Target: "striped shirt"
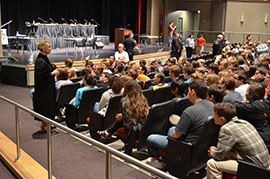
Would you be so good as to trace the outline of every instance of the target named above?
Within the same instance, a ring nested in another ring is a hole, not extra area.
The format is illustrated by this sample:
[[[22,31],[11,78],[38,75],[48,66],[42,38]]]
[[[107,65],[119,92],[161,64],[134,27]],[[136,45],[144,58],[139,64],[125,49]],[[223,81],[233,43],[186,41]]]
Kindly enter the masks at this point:
[[[211,155],[214,159],[219,161],[226,160],[229,152],[237,152],[241,157],[245,161],[251,162],[261,166],[268,167],[270,164],[270,160],[268,151],[264,142],[260,136],[255,128],[248,122],[244,120],[239,119],[235,116],[232,120],[222,126],[220,130],[219,135],[217,147],[215,150],[211,151]]]

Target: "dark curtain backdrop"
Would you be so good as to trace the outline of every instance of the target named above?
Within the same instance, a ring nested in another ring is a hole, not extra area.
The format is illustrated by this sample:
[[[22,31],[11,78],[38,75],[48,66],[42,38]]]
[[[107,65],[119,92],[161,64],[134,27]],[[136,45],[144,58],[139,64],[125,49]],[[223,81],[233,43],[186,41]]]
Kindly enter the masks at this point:
[[[2,23],[4,24],[10,20],[14,21],[7,27],[9,36],[15,35],[18,30],[20,34],[24,34],[25,30],[25,21],[33,22],[33,20],[39,23],[38,16],[49,22],[49,18],[52,18],[55,22],[62,23],[61,18],[64,17],[70,23],[69,19],[77,19],[80,23],[84,23],[84,19],[91,20],[89,19],[94,19],[101,25],[98,28],[98,34],[103,35],[110,35],[110,41],[113,42],[114,40],[114,29],[120,27],[124,27],[128,24],[131,24],[128,28],[132,29],[135,34],[137,34],[138,24],[138,0],[45,0],[41,1],[37,0],[2,0],[1,5]],[[141,32],[145,32],[146,24],[146,12],[142,12],[142,17]],[[142,10],[146,8],[146,0],[142,0]]]

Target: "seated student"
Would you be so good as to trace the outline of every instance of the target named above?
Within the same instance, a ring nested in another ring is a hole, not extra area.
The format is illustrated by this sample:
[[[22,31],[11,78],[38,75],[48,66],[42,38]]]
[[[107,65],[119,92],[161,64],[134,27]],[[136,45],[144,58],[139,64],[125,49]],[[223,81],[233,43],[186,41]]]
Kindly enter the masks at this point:
[[[253,125],[255,127],[265,143],[270,153],[270,128],[269,117],[270,105],[270,101],[266,99],[264,99],[265,89],[263,85],[259,83],[255,82],[251,82],[247,89],[246,96],[246,97],[249,102],[245,103],[240,102],[236,102],[232,103],[235,107],[237,111],[237,116],[242,119],[247,121]]]
[[[140,66],[138,69],[138,75],[137,79],[140,81],[143,81],[144,85],[146,83],[144,82],[151,79],[149,77],[145,75],[147,70],[148,69],[144,66]]]
[[[254,76],[251,77],[252,80],[256,82],[258,82],[264,85],[265,89],[267,86],[265,82],[264,83],[265,77],[267,74],[267,69],[263,68],[257,68],[256,72],[255,72]]]
[[[124,67],[129,61],[129,57],[127,52],[125,51],[124,50],[124,45],[121,43],[119,43],[118,46],[118,50],[119,51],[115,52],[115,61],[117,62],[121,62],[123,65]]]
[[[128,72],[127,76],[129,76],[133,78],[133,80],[137,81],[138,82],[140,81],[137,79],[138,75],[138,71],[134,69],[130,69]]]
[[[206,83],[208,87],[211,87],[213,85],[218,85],[219,83],[219,79],[218,75],[214,74],[208,74],[206,78]]]
[[[95,76],[96,74],[93,69],[94,65],[93,62],[89,61],[88,61],[86,65],[86,68],[89,69],[92,76]]]
[[[144,122],[147,117],[148,113],[148,103],[142,92],[140,85],[134,80],[130,80],[125,83],[123,97],[121,100],[121,113],[116,114],[116,121],[107,129],[103,131],[98,131],[97,133],[101,135],[106,137],[111,135],[118,129],[122,127],[125,127],[126,131],[129,131],[129,124],[134,124],[138,129],[140,131]]]
[[[82,70],[86,68],[88,67],[86,67],[89,60],[88,59],[84,59],[82,62],[82,67],[79,69]]]
[[[225,76],[220,79],[220,83],[224,90],[225,90],[226,94],[224,97],[222,102],[230,102],[239,101],[239,102],[243,101],[242,97],[239,92],[236,92],[235,89],[235,83],[234,78],[228,75]]]
[[[237,92],[239,92],[243,99],[243,101],[244,101],[248,100],[246,98],[246,93],[248,86],[247,80],[248,80],[247,72],[246,72],[243,70],[238,70],[234,75],[235,85],[236,89],[234,90]]]
[[[99,80],[99,79],[103,71],[104,70],[102,65],[98,64],[93,66],[95,67],[93,69],[96,75],[94,77],[98,82]]]
[[[114,56],[110,56],[109,59],[110,64],[110,68],[113,69],[115,66],[116,62]]]
[[[169,72],[170,78],[173,80],[171,81],[178,80],[179,80],[179,76],[181,72],[181,70],[179,66],[178,65],[174,65],[169,68]],[[172,82],[171,82],[166,83],[170,86]]]
[[[88,74],[89,73],[90,75],[91,71],[87,68],[83,69],[82,69],[80,73],[82,78],[80,81],[77,82],[80,83],[80,86],[84,86],[84,82],[83,81],[85,74]]]
[[[184,74],[184,79],[185,81],[183,82],[188,83],[191,81],[191,75],[195,72],[194,68],[190,66],[187,66],[182,69],[184,69],[183,76]]]
[[[58,93],[62,85],[66,84],[70,84],[73,82],[69,80],[68,77],[68,70],[63,68],[59,68],[59,70],[58,68],[59,74],[56,76],[57,80],[55,83],[56,90],[57,92],[57,96],[56,94],[57,98],[55,99],[58,99]]]
[[[108,72],[106,73],[112,74],[112,71],[108,68],[110,68],[110,63],[105,59],[104,59],[99,63],[101,64],[103,68],[103,72]]]
[[[193,81],[193,80],[198,79],[204,80],[204,77],[202,73],[196,72],[194,73],[192,73],[190,80]]]
[[[109,86],[108,83],[110,76],[112,76],[112,75],[106,72],[103,72],[100,77],[99,80],[99,81],[96,85],[96,86],[101,87],[102,87],[106,90],[107,90]]]
[[[221,87],[223,86],[217,85],[213,85],[209,87],[207,93],[207,100],[213,102],[214,104],[222,102],[223,98],[226,94],[223,88]]]
[[[147,163],[155,167],[162,169],[164,168],[164,163],[160,160],[160,156],[159,149],[167,151],[168,140],[167,137],[169,136],[174,138],[180,140],[194,144],[196,143],[200,135],[204,125],[205,120],[214,113],[213,110],[213,103],[205,100],[207,91],[207,86],[203,80],[196,79],[190,83],[188,90],[188,98],[194,105],[189,107],[184,110],[179,121],[176,126],[170,128],[168,132],[168,136],[158,135],[160,134],[154,134],[150,135],[147,139],[148,152],[149,158],[147,159]]]
[[[75,99],[73,99],[74,101],[73,105],[77,108],[79,108],[80,103],[82,98],[83,92],[88,89],[97,88],[97,86],[95,86],[97,82],[97,81],[92,75],[88,73],[88,74],[85,75],[83,79],[84,81],[85,86],[78,89],[76,93]]]
[[[160,73],[158,72],[162,72],[163,68],[162,65],[162,61],[160,59],[156,59],[157,66],[156,67],[155,72]]]
[[[109,83],[110,89],[104,92],[101,97],[99,104],[99,108],[98,113],[104,116],[106,115],[106,111],[107,111],[110,98],[118,94],[123,94],[124,88],[123,89],[124,84],[120,77],[118,76],[113,76],[109,79]],[[96,112],[95,110],[94,112]]]
[[[165,79],[165,77],[163,73],[158,73],[154,75],[153,82],[155,85],[153,86],[151,86],[147,89],[153,89],[154,91],[158,88],[164,87],[169,85],[166,83],[164,83]]]
[[[165,76],[169,76],[170,67],[176,64],[177,59],[174,57],[170,57],[172,58],[169,58],[165,64],[165,67],[163,68],[163,72]]]
[[[232,104],[228,103],[217,103],[214,107],[214,118],[215,124],[221,126],[217,147],[211,146],[208,151],[208,155],[213,158],[207,161],[207,179],[213,179],[222,178],[222,172],[230,173],[231,174],[236,175],[237,173],[238,164],[237,160],[240,159],[245,161],[254,163],[260,166],[269,167],[270,163],[269,153],[262,139],[254,127],[248,122],[244,120],[236,118],[236,109]]]
[[[120,77],[126,76],[125,75],[124,66],[123,67],[122,63],[118,63],[117,61],[115,68],[114,69],[114,74]]]
[[[71,78],[76,78],[77,76],[75,71],[76,71],[74,67],[73,66],[73,60],[68,58],[68,59],[65,60],[65,64],[67,68],[68,66],[68,73],[69,71],[68,77]]]
[[[173,80],[171,84],[171,92],[174,96],[175,94],[175,98],[179,97],[183,97],[187,95],[188,91],[189,84],[188,86],[188,84],[178,80]]]
[[[208,74],[218,74],[218,65],[214,63],[210,63],[212,64],[209,64],[208,69]]]

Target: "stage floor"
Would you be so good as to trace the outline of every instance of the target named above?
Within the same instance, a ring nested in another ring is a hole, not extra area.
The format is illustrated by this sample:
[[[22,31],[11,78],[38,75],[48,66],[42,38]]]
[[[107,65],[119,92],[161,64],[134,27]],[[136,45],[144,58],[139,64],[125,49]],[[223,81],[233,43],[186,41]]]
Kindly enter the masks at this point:
[[[101,49],[94,50],[89,47],[85,48],[85,47],[80,48],[80,47],[73,48],[55,49],[52,50],[51,54],[48,55],[48,57],[52,63],[60,62],[64,62],[66,58],[70,58],[75,61],[79,61],[84,59],[87,58],[90,60],[107,58],[114,55],[116,51],[114,47],[114,43],[110,43],[109,45],[106,45]],[[29,60],[32,54],[32,63],[35,63],[35,60],[39,52],[40,51],[33,51],[31,54],[31,51],[27,50],[23,50],[11,49],[10,52],[7,48],[3,48],[3,56],[11,56],[17,59],[18,61],[10,59],[4,59],[1,61],[5,62],[24,65],[28,65],[29,64],[31,60]],[[146,54],[159,52],[164,51],[169,51],[170,49],[167,44],[160,45],[156,44],[150,45],[140,44],[138,45],[142,52],[141,54]],[[135,55],[139,54],[138,53],[135,49]]]

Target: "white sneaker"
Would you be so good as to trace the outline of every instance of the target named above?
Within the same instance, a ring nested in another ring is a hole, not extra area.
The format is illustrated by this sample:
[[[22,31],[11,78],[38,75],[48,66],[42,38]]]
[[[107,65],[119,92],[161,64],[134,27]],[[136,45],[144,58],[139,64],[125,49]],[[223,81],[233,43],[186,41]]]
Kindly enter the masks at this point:
[[[150,157],[149,157],[146,162],[146,164],[147,164],[158,169],[163,170],[165,169],[165,163],[159,159],[158,158]]]
[[[59,110],[62,116],[65,116],[65,113],[66,107],[62,108],[59,109]]]

